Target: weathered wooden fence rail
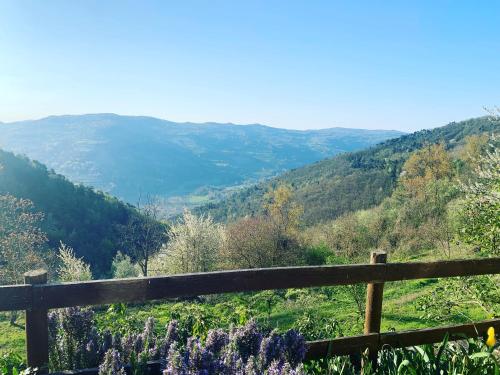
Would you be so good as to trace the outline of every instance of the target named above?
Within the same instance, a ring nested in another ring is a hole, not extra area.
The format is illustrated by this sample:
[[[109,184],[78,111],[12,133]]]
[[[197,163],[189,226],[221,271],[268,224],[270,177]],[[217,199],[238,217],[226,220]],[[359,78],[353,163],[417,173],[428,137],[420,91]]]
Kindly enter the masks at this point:
[[[331,355],[350,354],[368,348],[373,358],[378,349],[385,345],[399,347],[438,342],[448,333],[455,338],[462,333],[470,337],[483,335],[489,326],[493,326],[500,330],[500,319],[496,319],[469,324],[400,332],[380,333],[382,309],[383,283],[403,280],[496,274],[500,273],[500,258],[404,263],[386,263],[386,253],[373,252],[369,264],[299,267],[226,271],[158,277],[93,281],[73,283],[46,284],[46,272],[34,271],[26,275],[24,285],[0,286],[0,311],[26,310],[27,361],[29,366],[42,368],[48,361],[47,322],[47,309],[108,304],[122,302],[137,302],[223,293],[257,291],[277,289],[343,285],[363,283],[368,284],[364,335],[309,342],[308,358],[316,358]]]

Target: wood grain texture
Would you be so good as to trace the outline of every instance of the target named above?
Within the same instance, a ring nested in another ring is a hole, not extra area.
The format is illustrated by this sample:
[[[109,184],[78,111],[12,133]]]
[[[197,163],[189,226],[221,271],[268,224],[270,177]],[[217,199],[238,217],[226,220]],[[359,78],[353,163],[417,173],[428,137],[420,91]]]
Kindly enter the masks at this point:
[[[500,330],[500,319],[494,319],[468,324],[444,326],[445,327],[430,328],[415,330],[395,332],[388,332],[380,335],[380,346],[402,347],[435,343],[441,342],[444,338],[446,334],[449,334],[451,340],[456,340],[463,339],[465,336],[470,338],[475,337],[480,337],[485,336],[489,327],[494,327],[497,332]]]
[[[105,304],[123,302],[134,302],[212,294],[323,286],[344,285],[362,283],[377,283],[400,280],[490,274],[500,273],[500,257],[489,259],[412,263],[367,264],[311,267],[295,267],[228,271],[158,277],[114,280],[107,280],[47,285],[34,287],[34,302],[38,307],[53,308]]]
[[[313,359],[324,358],[328,356],[345,355],[363,351],[368,348],[381,348],[389,346],[395,348],[437,343],[441,342],[447,333],[451,340],[459,340],[465,338],[473,338],[485,336],[488,327],[495,327],[495,330],[500,330],[500,319],[493,319],[475,323],[414,330],[396,332],[374,333],[363,335],[339,338],[331,340],[321,340],[308,342],[308,346],[307,359]]]
[[[365,317],[364,328],[364,334],[375,333],[379,333],[381,324],[382,311],[383,293],[384,283],[368,283],[367,288]],[[371,252],[371,264],[385,264],[387,261],[387,253],[378,251]]]
[[[32,289],[30,285],[17,285],[15,286],[0,286],[0,311],[7,311],[26,310],[31,307],[32,301]]]
[[[500,273],[500,257],[495,258],[448,261],[407,263],[369,264],[311,267],[297,267],[228,271],[159,277],[113,280],[103,280],[75,283],[51,284],[40,286],[33,286],[33,300],[36,307],[53,308],[105,304],[123,302],[139,302],[151,300],[223,293],[323,286],[345,285],[361,283],[373,283],[425,278],[465,276]],[[23,284],[18,286],[0,286],[0,311],[7,311],[31,308],[31,287]]]
[[[384,283],[370,283],[367,285],[366,300],[365,320],[364,325],[364,334],[378,333],[380,332],[382,316],[382,308]],[[387,253],[383,251],[372,251],[370,258],[370,264],[383,264],[387,263]],[[371,348],[369,348],[369,358],[372,363],[372,368],[376,370],[378,353],[376,346]]]
[[[49,354],[48,345],[48,310],[45,308],[32,307],[26,310],[26,323],[25,327],[26,337],[26,345],[27,363],[30,368],[38,368],[38,373],[42,374],[48,371]],[[43,270],[36,270],[24,274],[24,280],[26,284],[37,285],[42,285],[47,283],[48,277],[47,271]]]

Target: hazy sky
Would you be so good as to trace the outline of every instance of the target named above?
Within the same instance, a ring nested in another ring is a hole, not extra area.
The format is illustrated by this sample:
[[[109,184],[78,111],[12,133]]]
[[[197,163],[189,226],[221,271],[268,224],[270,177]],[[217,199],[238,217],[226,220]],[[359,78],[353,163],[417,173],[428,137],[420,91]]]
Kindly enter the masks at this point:
[[[45,1],[0,0],[0,122],[36,118],[54,114],[73,114],[107,112],[136,115],[150,115],[175,121],[253,123],[261,123],[279,127],[306,129],[336,126],[412,130],[443,125],[448,122],[483,115],[482,107],[500,104],[500,1],[474,1],[269,1],[242,0],[210,1]]]

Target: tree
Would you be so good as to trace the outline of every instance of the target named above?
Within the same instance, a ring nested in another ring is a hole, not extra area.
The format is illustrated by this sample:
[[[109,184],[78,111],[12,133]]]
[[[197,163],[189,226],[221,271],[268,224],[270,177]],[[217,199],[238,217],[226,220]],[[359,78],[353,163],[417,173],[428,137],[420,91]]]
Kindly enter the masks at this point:
[[[92,273],[89,265],[85,263],[82,259],[76,257],[72,248],[67,246],[61,242],[60,244],[58,257],[60,262],[60,264],[57,270],[57,274],[60,281],[64,282],[68,282],[85,281],[92,280]]]
[[[151,272],[154,274],[171,274],[182,273],[205,272],[212,271],[217,268],[221,253],[226,241],[226,236],[225,229],[221,224],[215,223],[210,216],[196,216],[186,209],[183,214],[182,222],[172,226],[168,232],[169,242],[161,248],[160,252],[151,260]]]
[[[265,201],[263,205],[266,215],[281,237],[296,235],[299,228],[300,218],[303,212],[303,207],[292,200],[293,194],[290,188],[284,185],[280,185],[275,189],[269,191],[265,196]]]
[[[276,254],[276,248],[274,228],[271,226],[269,221],[262,217],[246,217],[228,226],[227,231],[227,246],[225,246],[223,253],[223,260],[225,268],[233,269],[252,268],[259,268],[276,266],[288,260],[280,259]]]
[[[499,143],[495,136],[492,139],[490,149],[484,155],[479,158],[478,165],[475,171],[475,180],[471,181],[467,184],[462,184],[462,188],[466,196],[462,212],[462,227],[460,233],[462,238],[465,242],[478,246],[482,252],[489,254],[496,255],[500,254],[500,160]]]
[[[161,207],[158,200],[148,197],[144,206],[140,201],[137,205],[138,213],[131,215],[127,224],[119,227],[123,237],[122,244],[126,254],[130,255],[134,261],[138,264],[144,277],[148,275],[149,261],[150,257],[159,251],[168,238],[165,224],[161,223]]]
[[[113,260],[112,265],[112,272],[114,278],[126,278],[137,277],[141,272],[140,267],[132,263],[131,258],[127,255],[124,254],[119,251]]]
[[[465,142],[463,147],[460,151],[459,155],[461,160],[462,160],[473,170],[477,167],[477,163],[481,155],[487,150],[489,142],[489,138],[487,134],[480,134],[478,135],[472,135],[465,138]]]
[[[272,229],[274,238],[274,251],[272,257],[272,265],[287,263],[292,265],[298,256],[298,243],[297,238],[299,230],[300,218],[303,212],[303,207],[292,200],[293,194],[290,188],[284,185],[280,185],[275,189],[269,191],[265,196],[265,201],[263,205],[265,213],[265,219]]]
[[[298,240],[300,218],[303,211],[302,206],[293,201],[293,195],[291,189],[284,185],[280,185],[276,189],[272,189],[265,194],[265,201],[263,205],[264,215],[244,218],[228,226],[228,237],[227,246],[224,251],[225,266],[229,268],[249,268],[282,266],[297,264],[302,260]]]
[[[46,267],[43,257],[43,253],[47,240],[46,236],[39,227],[40,223],[43,218],[43,214],[35,211],[31,201],[23,199],[18,199],[10,195],[0,195],[0,284],[16,284],[23,283],[23,273],[35,268]]]
[[[394,225],[389,237],[392,244],[401,249],[411,252],[427,249],[443,249],[444,254],[449,257],[451,250],[451,246],[454,235],[454,227],[450,225],[448,203],[457,196],[458,191],[451,179],[454,175],[452,159],[442,143],[426,146],[410,155],[403,167],[403,171],[400,177],[398,186],[393,195],[389,200],[394,208],[395,216]]]
[[[18,199],[10,195],[0,195],[0,284],[19,284],[23,283],[23,274],[31,269],[40,268],[48,268],[45,262],[43,253],[47,240],[46,236],[39,227],[40,223],[43,218],[43,214],[34,211],[33,205],[31,201],[23,199]],[[10,324],[14,325],[17,318],[17,312],[13,311],[10,314]]]
[[[446,151],[443,144],[434,144],[425,146],[411,155],[405,163],[403,167],[403,172],[400,180],[406,191],[412,196],[421,197],[425,189],[424,189],[430,182],[451,177],[452,173],[451,163],[451,159],[449,155]]]

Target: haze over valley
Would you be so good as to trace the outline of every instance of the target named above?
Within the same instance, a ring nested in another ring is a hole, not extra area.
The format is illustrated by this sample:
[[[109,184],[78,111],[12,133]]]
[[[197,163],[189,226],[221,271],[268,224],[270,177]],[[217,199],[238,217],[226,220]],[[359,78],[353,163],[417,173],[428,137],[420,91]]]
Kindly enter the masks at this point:
[[[405,133],[397,131],[336,128],[304,131],[275,128],[258,124],[244,125],[209,123],[176,123],[151,117],[137,116],[121,116],[113,114],[91,114],[72,116],[53,116],[37,120],[0,124],[0,148],[17,153],[38,161],[75,182],[96,188],[133,204],[148,195],[162,198],[169,213],[178,212],[182,207],[206,203],[221,197],[226,189],[253,182],[344,152],[359,150]]]

